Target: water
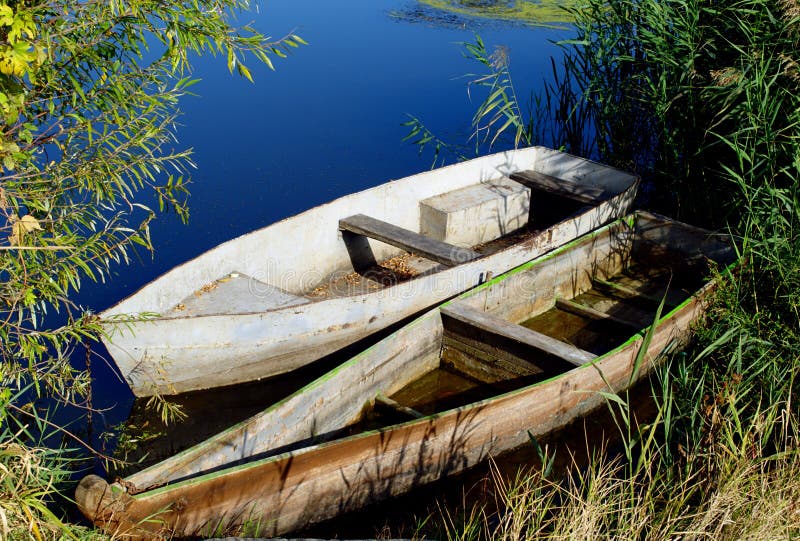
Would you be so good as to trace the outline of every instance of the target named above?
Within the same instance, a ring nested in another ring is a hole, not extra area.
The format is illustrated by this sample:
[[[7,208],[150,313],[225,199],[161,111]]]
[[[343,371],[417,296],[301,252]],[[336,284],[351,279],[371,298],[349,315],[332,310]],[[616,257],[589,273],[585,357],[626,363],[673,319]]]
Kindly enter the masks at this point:
[[[193,75],[202,81],[192,89],[200,96],[183,99],[179,147],[192,147],[197,168],[191,187],[191,219],[186,227],[173,217],[159,220],[152,228],[155,256],[142,252],[130,266],[120,266],[110,283],[84,287],[77,301],[98,313],[168,270],[226,240],[346,194],[430,168],[432,156],[419,156],[415,146],[401,141],[408,130],[401,125],[410,113],[422,119],[441,139],[464,144],[470,133],[469,122],[476,103],[469,100],[464,74],[478,71],[481,66],[462,57],[460,42],[471,41],[478,32],[490,48],[498,44],[508,48],[516,84],[527,91],[539,88],[550,72],[549,58],[559,51],[550,41],[569,37],[569,30],[535,27],[516,22],[468,18],[429,8],[418,2],[406,0],[349,0],[326,3],[320,0],[278,0],[261,3],[260,11],[247,13],[240,19],[275,37],[294,31],[311,44],[296,51],[288,60],[275,60],[276,72],[251,62],[255,84],[228,73],[223,58],[197,58]],[[105,411],[95,418],[95,433],[126,419],[134,399],[125,384],[104,361],[93,361],[94,406]],[[93,351],[104,353],[98,344]]]

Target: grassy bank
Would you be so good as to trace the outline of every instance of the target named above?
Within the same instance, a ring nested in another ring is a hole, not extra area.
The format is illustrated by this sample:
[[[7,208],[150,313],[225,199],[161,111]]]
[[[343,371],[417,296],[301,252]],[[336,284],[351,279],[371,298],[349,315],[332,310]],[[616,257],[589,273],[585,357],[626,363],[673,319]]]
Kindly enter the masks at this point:
[[[494,479],[499,501],[476,507],[465,519],[446,522],[450,539],[618,538],[623,539],[792,539],[800,535],[800,458],[798,454],[800,349],[800,18],[800,4],[795,1],[593,0],[575,11],[577,38],[563,45],[565,59],[554,67],[554,82],[533,102],[538,105],[530,116],[522,115],[507,65],[480,45],[469,49],[490,71],[481,81],[489,91],[473,122],[478,139],[554,143],[566,150],[639,172],[645,182],[642,206],[736,236],[747,261],[736,278],[724,285],[711,309],[708,324],[688,351],[668,359],[652,382],[658,409],[655,419],[637,425],[627,416],[628,406],[612,402],[624,448],[610,456],[599,448],[591,465],[576,465],[552,480],[536,469],[513,480]]]

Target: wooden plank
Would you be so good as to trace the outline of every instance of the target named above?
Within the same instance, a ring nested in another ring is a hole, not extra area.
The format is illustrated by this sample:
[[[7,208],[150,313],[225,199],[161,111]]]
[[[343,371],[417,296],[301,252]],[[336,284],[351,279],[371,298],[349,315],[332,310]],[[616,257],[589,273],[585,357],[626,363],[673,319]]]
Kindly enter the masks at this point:
[[[628,301],[635,302],[646,305],[660,305],[662,298],[644,293],[625,285],[601,279],[595,277],[591,279],[593,287],[610,295],[617,298]],[[671,302],[667,301],[664,306],[669,306]]]
[[[390,410],[412,419],[420,419],[425,417],[425,415],[412,408],[404,406],[396,401],[386,396],[382,393],[378,393],[375,398],[375,406],[383,407]]]
[[[556,307],[567,312],[580,316],[596,320],[606,321],[626,326],[634,329],[638,331],[642,329],[649,324],[645,322],[639,322],[613,315],[567,299],[556,299]]]
[[[556,177],[532,170],[526,170],[513,173],[509,175],[510,178],[532,189],[540,190],[583,203],[594,205],[608,198],[606,192],[600,188],[577,183],[570,180]]]
[[[596,355],[527,328],[507,321],[487,313],[479,311],[458,302],[454,302],[440,309],[442,314],[473,326],[483,331],[502,336],[522,343],[562,359],[576,366],[580,366],[596,359]]]
[[[481,255],[470,249],[460,247],[424,236],[417,233],[362,214],[358,214],[339,221],[339,229],[375,239],[449,266],[454,266],[477,258]]]

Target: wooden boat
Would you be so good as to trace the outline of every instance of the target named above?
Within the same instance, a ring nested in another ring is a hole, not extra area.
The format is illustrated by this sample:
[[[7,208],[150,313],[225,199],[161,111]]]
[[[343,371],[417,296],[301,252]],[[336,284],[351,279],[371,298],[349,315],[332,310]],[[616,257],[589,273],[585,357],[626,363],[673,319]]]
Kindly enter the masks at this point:
[[[144,537],[165,533],[181,536],[208,533],[213,527],[258,522],[262,533],[279,535],[392,496],[457,472],[563,426],[604,403],[603,391],[621,391],[649,372],[665,349],[679,347],[704,311],[704,300],[715,282],[706,278],[713,268],[725,273],[735,261],[735,251],[725,238],[657,216],[641,212],[616,221],[490,281],[430,311],[281,402],[197,446],[111,485],[96,475],[82,479],[75,496],[80,510],[96,524],[110,531]]]
[[[287,372],[311,362],[457,294],[628,212],[636,191],[637,177],[612,168],[548,149],[531,148],[492,155],[394,181],[334,201],[227,242],[174,269],[101,314],[109,334],[104,343],[136,396],[166,395],[244,382]]]

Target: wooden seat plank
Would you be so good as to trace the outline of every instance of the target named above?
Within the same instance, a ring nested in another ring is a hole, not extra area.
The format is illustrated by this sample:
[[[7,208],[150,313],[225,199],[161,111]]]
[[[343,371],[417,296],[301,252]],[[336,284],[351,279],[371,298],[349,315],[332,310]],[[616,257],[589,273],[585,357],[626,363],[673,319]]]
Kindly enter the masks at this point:
[[[543,191],[574,200],[583,203],[594,205],[603,200],[609,198],[604,190],[592,186],[582,185],[570,180],[556,177],[532,170],[525,170],[516,172],[509,175],[509,178],[530,188]]]
[[[375,398],[375,405],[379,406],[398,413],[406,417],[413,419],[420,419],[425,417],[425,415],[414,409],[403,405],[392,399],[386,396],[382,393],[378,393]]]
[[[564,360],[573,365],[580,366],[594,360],[597,356],[591,353],[528,328],[507,321],[491,314],[479,311],[458,302],[454,302],[440,309],[441,313],[446,316],[457,320],[486,332],[514,340]]]
[[[662,298],[642,292],[628,286],[614,282],[597,278],[592,278],[592,284],[594,288],[611,296],[626,301],[650,307],[658,306],[662,302]],[[664,306],[669,307],[674,305],[668,298]]]
[[[378,240],[448,266],[454,266],[477,258],[481,255],[469,248],[463,248],[425,236],[420,234],[362,214],[358,214],[339,221],[339,229]]]
[[[572,300],[564,299],[556,299],[556,307],[567,312],[580,316],[596,320],[606,321],[629,327],[638,331],[642,329],[649,324],[646,322],[638,322],[607,313],[576,302]]]

